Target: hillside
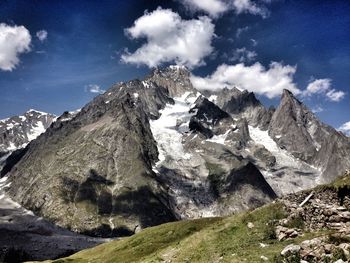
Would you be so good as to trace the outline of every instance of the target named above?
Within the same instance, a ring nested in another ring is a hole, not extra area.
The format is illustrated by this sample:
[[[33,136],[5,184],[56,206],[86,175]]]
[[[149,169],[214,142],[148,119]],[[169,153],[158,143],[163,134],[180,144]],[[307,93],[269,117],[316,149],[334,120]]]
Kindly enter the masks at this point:
[[[249,212],[245,212],[231,217],[209,218],[176,222],[148,228],[131,237],[101,245],[94,248],[85,250],[66,258],[48,262],[163,262],[298,262],[302,259],[309,259],[305,262],[334,262],[340,259],[344,260],[349,259],[350,223],[350,197],[349,193],[350,183],[350,174],[349,172],[331,184],[320,186],[314,189],[293,194],[277,200],[273,203]]]

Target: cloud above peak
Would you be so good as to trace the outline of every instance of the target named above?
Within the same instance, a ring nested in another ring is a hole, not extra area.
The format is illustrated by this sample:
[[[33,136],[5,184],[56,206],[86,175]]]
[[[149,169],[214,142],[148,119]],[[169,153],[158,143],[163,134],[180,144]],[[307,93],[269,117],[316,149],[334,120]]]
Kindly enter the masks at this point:
[[[32,49],[30,47],[31,41],[31,36],[28,30],[23,26],[19,26],[13,25],[15,26],[8,25],[4,23],[0,23],[0,69],[4,71],[11,71],[16,68],[16,66],[20,63],[19,54],[28,52]]]
[[[288,89],[296,95],[300,94],[301,92],[296,86],[293,81],[293,77],[296,71],[296,66],[284,65],[277,62],[272,62],[267,69],[261,64],[258,62],[250,66],[247,66],[242,63],[231,65],[223,64],[219,66],[213,74],[204,78],[192,76],[191,80],[194,86],[195,87],[201,90],[218,90],[226,87],[230,88],[234,86],[238,87],[240,89],[244,89],[270,98],[274,98],[281,95],[284,89]]]
[[[174,12],[170,9],[162,9],[160,7],[152,12],[145,12],[144,15],[137,19],[132,27],[125,29],[126,34],[131,39],[146,39],[145,43],[133,53],[126,51],[121,57],[121,61],[128,63],[139,65],[146,65],[149,67],[155,67],[164,63],[171,62],[193,68],[204,64],[204,58],[213,52],[212,42],[215,27],[210,18],[203,16],[197,19],[183,20],[178,13]]]
[[[346,96],[345,92],[338,90],[332,88],[332,83],[331,85],[332,80],[328,78],[324,78],[326,79],[317,79],[310,81],[305,91],[304,90],[302,96],[307,97],[309,97],[316,94],[326,96],[326,98],[330,100],[330,101],[337,102],[341,100]]]
[[[85,87],[85,91],[88,91],[92,93],[98,94],[102,94],[106,91],[102,89],[101,88],[99,85],[95,84],[90,84],[86,86]]]
[[[258,6],[254,1],[250,0],[178,0],[181,2],[190,10],[195,12],[198,11],[202,11],[210,15],[211,17],[216,18],[228,11],[233,10],[237,14],[246,14],[259,15],[264,18],[268,17],[269,13],[268,9],[264,6]],[[270,2],[265,2],[268,3]]]

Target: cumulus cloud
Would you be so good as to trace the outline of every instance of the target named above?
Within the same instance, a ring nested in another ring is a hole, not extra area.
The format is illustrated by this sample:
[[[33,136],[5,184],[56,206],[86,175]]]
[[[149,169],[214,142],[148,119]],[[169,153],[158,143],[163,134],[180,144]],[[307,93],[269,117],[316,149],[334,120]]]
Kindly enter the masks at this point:
[[[235,86],[240,89],[245,89],[268,97],[269,98],[273,98],[281,95],[284,89],[288,89],[296,95],[300,94],[301,92],[293,82],[293,77],[296,71],[296,66],[284,65],[277,62],[272,62],[268,68],[266,68],[258,62],[250,66],[246,66],[242,63],[234,65],[230,65],[224,64],[220,65],[212,75],[202,78],[203,77],[192,76],[191,81],[195,87],[201,90],[218,90],[227,87],[229,88]]]
[[[350,121],[348,122],[347,122],[340,126],[338,129],[339,130],[343,132],[349,136],[350,136]]]
[[[106,91],[102,89],[101,88],[99,85],[94,84],[90,84],[86,86],[85,89],[85,90],[90,92],[93,93],[103,94]]]
[[[23,26],[11,26],[4,23],[0,23],[0,69],[4,71],[11,71],[20,63],[19,56],[22,53],[29,52],[30,50],[31,36],[28,30]]]
[[[36,34],[37,38],[42,42],[46,40],[48,35],[48,32],[45,30],[39,30],[41,31],[37,31]]]
[[[197,19],[188,20],[184,20],[176,13],[169,9],[159,8],[154,11],[149,13],[147,12],[135,21],[133,26],[125,30],[127,35],[132,39],[146,38],[146,42],[133,53],[126,52],[121,56],[121,60],[126,63],[130,63],[138,65],[144,64],[150,67],[154,67],[166,62],[174,62],[180,65],[184,65],[191,68],[204,64],[204,58],[212,53],[213,49],[211,43],[214,36],[214,25],[210,18],[204,16]]]
[[[211,16],[215,18],[228,11],[233,10],[237,14],[247,13],[255,15],[261,15],[264,19],[270,14],[266,7],[257,5],[253,1],[249,0],[179,0],[189,9],[195,11],[203,11],[207,13]]]
[[[221,14],[229,10],[229,5],[226,3],[222,1],[218,0],[182,0],[183,4],[188,8],[193,11],[203,11],[207,13],[211,16],[213,17],[217,17]]]
[[[315,94],[322,95],[326,96],[329,100],[336,102],[340,101],[341,100],[346,96],[345,92],[339,90],[333,89],[332,88],[332,83],[331,85],[332,80],[328,78],[324,79],[317,79],[309,82],[309,83],[305,91],[303,91],[303,96],[307,97],[311,96]]]
[[[233,55],[232,56],[229,60],[235,62],[233,61],[244,62],[250,62],[255,60],[257,56],[257,53],[254,51],[250,51],[244,47],[242,48],[237,48],[237,49],[233,51]]]

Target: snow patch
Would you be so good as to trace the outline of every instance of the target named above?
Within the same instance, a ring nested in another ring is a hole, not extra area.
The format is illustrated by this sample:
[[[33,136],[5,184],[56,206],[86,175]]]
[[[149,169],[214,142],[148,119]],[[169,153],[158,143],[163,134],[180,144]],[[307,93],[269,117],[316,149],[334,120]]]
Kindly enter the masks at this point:
[[[223,134],[219,135],[215,135],[211,138],[206,140],[206,141],[211,142],[212,142],[225,145],[225,141],[227,137],[227,136],[231,130],[230,128],[229,130],[228,130]]]
[[[187,92],[180,97],[174,97],[174,104],[166,104],[164,109],[160,110],[161,116],[156,120],[150,121],[151,130],[153,135],[157,142],[159,155],[158,157],[159,161],[156,165],[157,168],[167,157],[171,158],[176,161],[178,160],[185,159],[187,160],[191,158],[191,154],[185,153],[183,148],[182,141],[182,137],[184,132],[185,134],[188,130],[188,124],[192,115],[195,113],[189,113],[192,104],[193,104],[200,94],[198,92],[195,96],[192,92]],[[153,169],[156,171],[156,168]]]
[[[216,103],[217,97],[217,95],[212,95],[207,99],[210,101],[214,103]]]
[[[285,150],[281,149],[271,137],[269,136],[268,131],[264,131],[259,129],[252,126],[248,126],[249,128],[249,132],[252,139],[257,143],[262,145],[270,152],[276,157],[276,161],[279,165],[283,166],[294,167],[301,167],[302,163]]]
[[[143,86],[146,88],[150,88],[150,86],[146,81],[142,81]]]
[[[31,141],[35,139],[46,130],[42,122],[40,121],[38,121],[35,126],[34,124],[32,128],[30,131],[31,132],[27,134],[27,136],[28,140]]]

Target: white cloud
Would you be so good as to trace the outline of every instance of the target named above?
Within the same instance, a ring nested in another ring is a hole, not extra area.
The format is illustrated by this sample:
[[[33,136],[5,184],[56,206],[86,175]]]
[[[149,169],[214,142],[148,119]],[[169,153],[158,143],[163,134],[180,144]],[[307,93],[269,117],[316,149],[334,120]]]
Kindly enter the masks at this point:
[[[192,75],[191,80],[194,86],[199,89],[217,90],[225,87],[229,88],[235,86],[241,89],[245,89],[268,97],[269,98],[273,98],[281,95],[284,89],[288,89],[296,95],[300,94],[301,92],[293,82],[293,77],[296,71],[296,66],[285,65],[285,66],[277,62],[272,62],[267,70],[266,68],[258,62],[250,66],[246,66],[242,63],[234,65],[221,64],[213,74],[204,78],[193,76]]]
[[[319,113],[324,111],[323,107],[322,107],[319,105],[318,105],[312,109],[312,112],[315,113]]]
[[[36,35],[38,39],[42,42],[47,39],[48,33],[46,30],[41,30],[37,32],[36,31]]]
[[[226,3],[222,1],[218,0],[182,0],[183,4],[193,11],[203,11],[207,13],[211,16],[213,17],[217,17],[221,14],[229,10],[229,5]]]
[[[180,0],[187,8],[193,11],[203,11],[209,14],[210,16],[215,18],[228,11],[233,9],[236,14],[248,13],[255,15],[261,15],[264,19],[269,15],[269,11],[264,6],[260,6],[256,5],[253,1],[249,0]]]
[[[233,51],[233,56],[228,60],[233,61],[246,62],[250,62],[255,60],[257,56],[257,53],[254,51],[247,50],[244,46],[243,48],[237,48],[237,49]]]
[[[331,85],[332,80],[327,78],[328,79],[317,79],[310,82],[309,83],[305,91],[303,91],[303,96],[308,97],[317,94],[326,96],[329,100],[336,102],[337,102],[344,98],[346,94],[345,93],[345,92],[338,90],[340,91],[331,88],[332,84]]]
[[[260,15],[264,18],[265,18],[269,15],[269,11],[264,7],[260,7],[256,5],[253,1],[249,0],[232,0],[232,4],[233,8],[237,14],[246,13],[247,13],[255,15]]]
[[[126,63],[130,63],[139,65],[144,64],[150,67],[154,67],[166,62],[174,62],[180,65],[184,65],[191,68],[204,64],[203,58],[212,53],[213,49],[211,43],[214,36],[214,25],[209,17],[199,17],[198,19],[184,20],[176,13],[169,9],[159,8],[154,11],[149,13],[147,12],[135,21],[133,26],[127,29],[126,32],[131,39],[145,38],[148,41],[133,53],[127,52],[121,56],[121,60]]]
[[[11,26],[4,23],[0,23],[0,69],[4,71],[11,71],[20,63],[19,56],[22,53],[29,52],[30,50],[31,37],[29,31],[23,26]]]
[[[103,94],[106,91],[102,89],[101,89],[99,85],[94,84],[90,84],[86,86],[85,89],[85,90],[90,92],[93,93]]]
[[[337,102],[343,99],[345,96],[346,95],[345,92],[341,91],[338,91],[334,89],[329,90],[326,94],[326,96],[332,101]]]
[[[339,130],[343,132],[349,136],[350,136],[350,121],[348,122],[347,122],[340,126],[338,129]]]

